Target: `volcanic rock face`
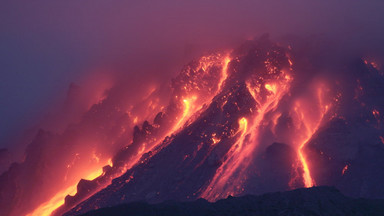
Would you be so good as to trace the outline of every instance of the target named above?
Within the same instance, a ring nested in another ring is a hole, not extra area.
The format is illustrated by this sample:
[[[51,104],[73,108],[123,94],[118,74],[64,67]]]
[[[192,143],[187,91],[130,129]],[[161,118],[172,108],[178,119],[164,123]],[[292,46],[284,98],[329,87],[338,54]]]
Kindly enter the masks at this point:
[[[295,54],[264,39],[248,43],[232,52],[226,71],[226,79],[217,95],[177,133],[163,141],[155,151],[151,151],[144,155],[137,164],[120,177],[113,180],[111,185],[71,210],[65,215],[77,215],[93,209],[139,200],[155,203],[167,200],[193,200],[202,197],[212,201],[232,195],[257,194],[274,191],[282,191],[300,187],[310,187],[316,185],[335,185],[348,195],[379,198],[384,196],[378,178],[374,178],[373,172],[383,175],[384,169],[372,164],[382,164],[383,146],[379,139],[382,134],[382,97],[373,88],[378,88],[384,80],[379,71],[361,60],[348,62],[350,67],[333,74],[316,74],[317,70],[307,63],[315,60],[308,57],[290,57]],[[370,83],[373,78],[376,86],[364,86],[364,83]],[[308,70],[313,70],[313,75],[304,74]],[[351,75],[349,69],[355,70]],[[356,116],[356,112],[363,113]]]
[[[170,201],[157,204],[149,204],[145,202],[135,202],[127,204],[122,204],[118,206],[104,208],[88,212],[84,216],[98,215],[99,216],[117,216],[130,215],[135,216],[144,215],[149,216],[153,215],[160,216],[177,216],[181,215],[185,216],[206,215],[218,216],[235,215],[239,216],[246,215],[256,215],[280,216],[301,215],[311,216],[330,215],[344,216],[359,215],[363,215],[378,216],[384,214],[384,200],[377,200],[355,199],[344,196],[336,188],[324,187],[315,187],[307,189],[298,189],[291,191],[280,193],[273,193],[260,196],[249,195],[241,197],[229,197],[226,199],[220,200],[214,203],[210,203],[203,199],[199,199],[192,202],[180,202]]]
[[[275,44],[264,37],[258,40],[250,41],[231,51],[204,56],[186,65],[171,83],[171,92],[169,100],[163,100],[157,89],[151,89],[137,105],[133,106],[123,100],[124,91],[119,91],[119,86],[111,89],[105,99],[91,107],[78,124],[70,125],[63,134],[55,134],[42,130],[28,149],[26,160],[21,164],[16,164],[0,177],[2,214],[15,215],[29,211],[44,201],[50,200],[33,211],[33,215],[43,215],[42,209],[56,210],[54,214],[78,215],[91,210],[128,202],[142,200],[154,203],[170,200],[186,201],[201,198],[213,201],[227,197],[287,190],[318,185],[333,185],[347,195],[370,198],[384,198],[384,187],[380,181],[384,175],[384,133],[383,129],[384,97],[384,78],[378,66],[368,60],[344,58],[339,62],[333,61],[339,56],[327,56],[293,41],[290,48]],[[27,197],[37,202],[21,210],[17,208]],[[103,167],[100,173],[87,178],[90,168]],[[48,181],[41,185],[42,194],[38,196],[33,192],[39,189],[34,183]],[[53,194],[59,200],[65,200],[64,205],[57,209],[62,203],[53,202],[49,197]],[[23,176],[34,182],[32,187],[28,188]],[[62,186],[59,191],[54,185]]]

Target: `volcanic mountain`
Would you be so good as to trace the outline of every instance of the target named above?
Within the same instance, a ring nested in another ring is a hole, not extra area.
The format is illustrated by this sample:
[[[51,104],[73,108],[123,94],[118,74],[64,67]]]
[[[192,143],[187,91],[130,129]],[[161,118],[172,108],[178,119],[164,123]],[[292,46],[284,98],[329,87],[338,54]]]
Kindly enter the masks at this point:
[[[54,210],[53,215],[79,215],[92,210],[140,200],[155,204],[168,200],[191,201],[203,198],[209,201],[215,201],[232,196],[291,190],[296,188],[326,185],[334,186],[348,196],[369,198],[384,198],[384,187],[382,183],[384,175],[384,136],[383,123],[384,101],[384,76],[379,64],[367,57],[356,56],[339,58],[339,54],[330,50],[319,50],[316,43],[307,44],[301,41],[278,44],[264,36],[259,39],[246,42],[236,49],[216,52],[201,57],[187,64],[172,81],[170,93],[165,101],[159,88],[154,88],[138,103],[133,105],[123,101],[118,86],[109,91],[105,98],[90,108],[79,123],[71,125],[60,135],[41,130],[28,148],[26,160],[22,163],[14,165],[0,177],[2,211],[3,215],[16,215],[28,212],[32,215],[48,215]],[[87,170],[105,164],[103,169],[93,174]],[[37,197],[34,203],[20,209],[27,200]],[[82,179],[77,185],[75,181],[90,175],[88,180]],[[37,196],[39,190],[45,192]],[[26,182],[25,176],[32,179]],[[129,92],[123,95],[133,95]]]

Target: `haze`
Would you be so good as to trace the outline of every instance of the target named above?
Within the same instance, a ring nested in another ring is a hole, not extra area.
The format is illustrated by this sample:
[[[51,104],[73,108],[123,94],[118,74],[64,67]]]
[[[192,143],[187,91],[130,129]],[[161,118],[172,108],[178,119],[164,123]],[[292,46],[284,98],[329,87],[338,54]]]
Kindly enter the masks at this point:
[[[166,81],[191,59],[205,51],[229,46],[268,32],[275,38],[293,34],[305,37],[312,35],[330,38],[343,46],[368,52],[383,50],[384,22],[384,2],[375,0],[309,1],[300,0],[286,1],[209,1],[205,0],[185,1],[104,1],[100,0],[72,1],[6,1],[0,4],[0,133],[0,148],[15,149],[18,145],[13,138],[22,135],[23,131],[37,124],[51,111],[64,102],[70,82],[85,84],[91,80],[96,87],[101,80],[94,75],[102,73],[105,79],[128,78],[137,77],[141,82],[130,83],[133,90],[137,85],[145,85],[148,79]]]

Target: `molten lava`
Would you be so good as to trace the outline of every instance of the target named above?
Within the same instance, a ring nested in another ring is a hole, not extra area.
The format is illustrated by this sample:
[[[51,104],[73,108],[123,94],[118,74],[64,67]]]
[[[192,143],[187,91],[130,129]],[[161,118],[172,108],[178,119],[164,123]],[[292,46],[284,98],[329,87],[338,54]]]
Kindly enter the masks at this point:
[[[246,84],[249,92],[252,96],[258,106],[250,127],[248,127],[248,122],[245,118],[241,118],[239,122],[239,131],[242,131],[236,142],[228,152],[226,155],[224,163],[218,168],[213,178],[207,188],[202,192],[201,196],[206,199],[213,201],[219,198],[223,198],[229,195],[237,195],[244,191],[242,186],[246,181],[247,177],[246,172],[249,167],[251,162],[250,158],[254,155],[259,145],[259,135],[260,137],[262,123],[266,116],[268,114],[276,109],[282,97],[288,92],[291,80],[284,72],[280,72],[273,84],[266,83],[264,86],[268,93],[262,94],[258,84],[252,85],[252,80]]]
[[[315,185],[315,181],[312,179],[311,174],[310,168],[308,164],[308,160],[304,154],[304,149],[306,144],[312,137],[316,132],[322,122],[325,115],[329,109],[329,105],[324,104],[324,95],[326,88],[321,82],[316,89],[316,97],[312,97],[316,100],[315,101],[301,100],[297,101],[294,107],[292,116],[293,116],[297,123],[296,123],[299,134],[293,138],[293,142],[298,144],[297,152],[303,172],[302,176],[303,182],[305,187],[312,187]],[[312,112],[313,109],[316,112]]]
[[[328,115],[331,103],[330,92],[324,80],[313,78],[306,83],[298,79],[293,68],[293,60],[288,57],[287,50],[271,47],[266,50],[259,48],[250,51],[236,50],[229,54],[217,53],[201,57],[183,68],[182,72],[172,81],[169,100],[163,101],[154,87],[147,89],[149,93],[140,100],[140,106],[114,107],[105,114],[108,120],[116,110],[120,124],[111,121],[109,126],[101,124],[97,126],[105,129],[109,129],[108,133],[100,135],[102,142],[108,144],[118,142],[123,146],[113,159],[106,161],[98,148],[92,149],[87,158],[99,166],[93,170],[82,170],[80,177],[97,182],[98,188],[77,195],[77,186],[78,178],[64,190],[56,191],[47,202],[42,204],[28,215],[49,215],[56,209],[64,204],[64,198],[69,194],[73,196],[65,198],[66,202],[61,212],[73,209],[82,209],[78,205],[105,187],[102,192],[115,190],[105,186],[116,184],[120,186],[117,190],[141,180],[138,176],[143,173],[150,175],[150,170],[162,165],[167,167],[156,171],[172,174],[171,169],[175,169],[177,173],[182,173],[186,167],[194,170],[174,180],[175,190],[170,196],[180,192],[179,188],[187,187],[192,194],[183,194],[182,198],[199,197],[212,201],[232,195],[241,195],[247,192],[254,180],[262,182],[266,181],[261,173],[266,170],[274,175],[277,169],[283,167],[285,177],[284,188],[311,187],[316,185],[316,162],[309,156],[308,147],[312,147],[312,141],[318,134],[318,129],[334,115]],[[136,197],[155,200],[165,193],[154,184],[149,184],[137,189],[144,191]],[[167,165],[169,158],[161,159],[162,154],[183,151],[177,168]],[[195,171],[202,175],[195,181],[201,181],[190,187],[182,184],[188,182],[185,178]],[[370,108],[369,115],[378,121],[382,118],[378,109]],[[67,166],[68,172],[76,167],[75,162],[80,155],[75,155],[75,159]],[[287,156],[288,168],[282,165],[280,152]],[[350,165],[346,165],[341,172],[343,176]],[[118,198],[125,201],[133,198],[127,196]],[[113,139],[107,139],[111,134],[119,134]],[[108,164],[104,170],[100,169],[101,164]],[[173,147],[172,151],[166,151],[168,147]],[[162,162],[152,164],[152,160]],[[362,86],[358,90],[362,95]],[[384,144],[384,139],[380,135],[380,139]],[[267,169],[262,166],[268,164]],[[278,159],[272,157],[276,155]]]
[[[214,200],[218,198],[220,194],[216,189],[224,189],[226,183],[227,185],[228,180],[237,167],[233,164],[237,164],[241,162],[240,153],[244,151],[243,147],[246,131],[247,133],[248,123],[247,119],[244,117],[238,121],[239,126],[238,130],[235,136],[238,136],[236,143],[230,149],[227,154],[228,159],[218,168],[215,175],[207,188],[201,195],[203,197],[210,200]],[[227,192],[230,193],[232,192]]]
[[[29,216],[50,216],[54,210],[55,210],[59,207],[64,204],[64,198],[68,195],[73,195],[77,193],[77,180],[74,184],[70,186],[66,189],[57,193],[48,201],[44,203],[32,212],[26,215]],[[89,180],[93,180],[103,174],[103,169],[99,169],[87,175],[84,179]]]
[[[276,94],[277,90],[277,86],[274,84],[265,84],[265,87],[266,89],[274,94]]]
[[[298,150],[299,159],[300,159],[303,169],[303,175],[304,183],[305,187],[312,187],[316,184],[315,183],[311,176],[310,171],[308,166],[307,161],[303,154],[303,148],[309,139],[309,138],[303,142],[300,146]]]
[[[222,70],[222,71],[219,83],[218,85],[218,89],[221,90],[222,88],[223,82],[227,79],[228,75],[227,69],[228,71],[228,65],[231,60],[230,57],[226,56],[224,59]]]

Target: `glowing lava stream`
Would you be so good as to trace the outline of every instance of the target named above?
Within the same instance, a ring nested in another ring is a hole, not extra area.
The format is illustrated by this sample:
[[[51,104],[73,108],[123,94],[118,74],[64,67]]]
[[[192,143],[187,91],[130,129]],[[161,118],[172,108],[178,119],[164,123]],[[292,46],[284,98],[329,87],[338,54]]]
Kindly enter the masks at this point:
[[[307,107],[303,108],[299,102],[296,103],[294,110],[298,118],[305,130],[303,134],[305,134],[302,141],[296,141],[299,143],[299,147],[297,151],[300,162],[303,169],[303,176],[302,174],[303,182],[305,187],[311,187],[315,186],[315,182],[311,176],[311,172],[309,168],[307,160],[303,153],[303,149],[307,143],[318,129],[326,113],[328,112],[329,106],[323,104],[322,93],[323,95],[323,85],[317,89],[317,100],[319,107],[317,106],[319,115],[311,118],[311,114],[305,112],[312,112]]]
[[[212,193],[215,188],[220,187],[224,187],[226,182],[228,182],[226,178],[223,182],[222,177],[223,172],[227,171],[228,170],[224,170],[227,166],[229,161],[233,159],[238,159],[234,157],[231,157],[231,158],[224,162],[222,166],[220,166],[216,172],[216,173],[206,190],[201,194],[201,197],[211,200],[216,199],[219,194],[215,194],[214,197]],[[241,134],[239,138],[236,142],[231,148],[228,152],[229,153],[233,155],[234,154],[239,154],[241,150],[245,137],[247,131],[248,123],[247,119],[243,117],[239,121],[239,126],[238,130],[236,134],[240,133],[241,131]],[[229,168],[233,172],[235,167],[233,166]]]
[[[183,99],[183,103],[184,107],[183,113],[180,119],[177,123],[172,129],[169,134],[171,134],[181,127],[188,115],[190,111],[191,107],[191,105],[190,100],[186,99]],[[192,96],[192,100],[194,101],[198,98],[194,96],[193,98]]]
[[[77,187],[78,181],[76,181],[74,185],[71,186],[66,189],[59,192],[55,195],[48,201],[44,203],[38,207],[32,212],[28,214],[26,215],[28,216],[50,216],[54,210],[55,210],[64,204],[64,198],[68,195],[73,195],[77,193]],[[90,174],[85,178],[83,179],[92,180],[98,177],[103,174],[103,170],[101,169],[96,170],[98,171],[93,172]]]
[[[218,86],[219,92],[222,88],[223,82],[227,79],[228,75],[227,69],[228,71],[228,65],[231,60],[229,56],[226,56],[224,59],[223,67],[222,69],[222,73]]]
[[[303,142],[300,146],[298,150],[298,152],[299,158],[303,167],[303,175],[304,183],[305,187],[313,187],[315,185],[314,181],[311,176],[310,171],[308,167],[308,165],[304,156],[302,152],[302,150],[305,145],[309,139],[309,138]]]
[[[38,216],[42,215],[44,216],[48,216],[54,211],[64,204],[64,199],[68,194],[73,195],[77,193],[77,187],[78,181],[71,186],[66,189],[61,191],[56,194],[48,201],[36,208],[33,212],[28,214],[28,216]],[[197,96],[191,96],[193,97],[186,98],[182,100],[184,108],[183,113],[179,120],[177,122],[171,129],[161,140],[168,136],[177,132],[191,115],[202,107],[196,110],[197,106],[193,106],[194,102],[197,100]],[[163,142],[157,142],[155,143],[143,143],[143,146],[138,155],[128,164],[124,168],[122,173],[123,173],[137,163],[141,157],[143,153],[153,150],[159,144]],[[222,66],[222,71],[220,79],[218,83],[218,89],[216,93],[220,91],[222,87],[223,83],[228,77],[227,70],[228,65],[231,59],[228,56],[223,59]],[[98,177],[103,174],[102,169],[89,175],[84,179],[92,180]],[[135,117],[134,123],[137,123],[139,117]],[[203,69],[205,72],[208,66],[205,66]],[[150,95],[155,91],[151,90]]]
[[[290,79],[284,79],[279,86],[276,84],[267,84],[263,87],[269,91],[264,101],[263,99],[257,97],[258,90],[254,89],[247,85],[249,91],[256,101],[260,106],[257,115],[256,113],[252,123],[252,127],[248,129],[248,121],[244,118],[240,119],[239,124],[239,131],[242,130],[242,133],[240,137],[227,153],[227,158],[217,170],[213,178],[208,186],[201,194],[201,197],[213,202],[219,198],[224,198],[230,195],[236,195],[242,192],[242,185],[246,179],[245,173],[251,161],[252,155],[258,146],[259,130],[262,122],[266,114],[276,108],[280,100],[288,91]],[[273,86],[272,91],[268,88]],[[249,134],[249,139],[245,139]]]

